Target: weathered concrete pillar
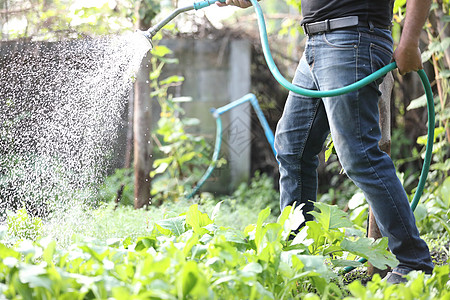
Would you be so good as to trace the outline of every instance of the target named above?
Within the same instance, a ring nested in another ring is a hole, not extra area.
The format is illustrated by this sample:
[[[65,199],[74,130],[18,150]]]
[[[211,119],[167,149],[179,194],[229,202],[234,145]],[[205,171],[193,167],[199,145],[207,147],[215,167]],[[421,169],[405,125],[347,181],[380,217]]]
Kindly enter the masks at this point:
[[[390,113],[391,95],[394,84],[394,80],[393,76],[390,71],[385,77],[380,87],[382,94],[379,100],[380,125],[381,131],[381,139],[379,143],[380,149],[390,155],[391,151],[391,117]],[[369,216],[368,237],[378,239],[382,237],[381,233],[376,223],[376,221],[371,209],[369,209]],[[388,270],[380,270],[369,264],[368,272],[371,276],[375,273],[380,274],[382,278],[387,274]]]
[[[136,78],[134,94],[134,120],[133,124],[134,142],[134,158],[135,190],[134,192],[135,200],[134,204],[135,208],[142,208],[150,203],[150,198],[151,182],[150,173],[152,165],[151,153],[151,136],[150,132],[151,128],[151,109],[150,88],[148,82],[149,69],[147,65],[149,59],[147,55],[144,59]]]
[[[240,183],[246,181],[250,178],[251,156],[251,104],[247,103],[230,111],[230,123],[228,136],[230,173],[231,177],[231,185],[232,189],[236,188]],[[237,100],[250,92],[251,82],[251,48],[249,42],[245,40],[233,40],[230,45],[229,74],[228,86],[230,101]]]
[[[150,195],[151,183],[150,173],[152,165],[151,131],[151,108],[150,87],[148,82],[150,70],[149,67],[150,54],[148,53],[143,59],[139,70],[137,74],[134,89],[134,114],[133,125],[134,147],[134,182],[135,186],[134,195],[134,206],[136,209],[149,205],[151,199]],[[144,30],[150,27],[150,22],[140,19],[137,21],[137,29]],[[144,4],[142,3],[135,8],[138,9]]]

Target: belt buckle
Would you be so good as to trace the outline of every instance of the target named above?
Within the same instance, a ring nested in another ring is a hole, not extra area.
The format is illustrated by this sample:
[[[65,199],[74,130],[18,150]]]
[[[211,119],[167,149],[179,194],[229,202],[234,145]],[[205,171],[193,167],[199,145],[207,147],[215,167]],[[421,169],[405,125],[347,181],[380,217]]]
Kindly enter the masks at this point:
[[[308,35],[309,35],[308,31],[307,24],[303,24],[302,27],[304,31],[305,34]]]
[[[325,31],[323,32],[327,33],[330,32],[331,28],[330,30],[330,21],[331,20],[327,19],[325,20],[324,20],[326,27]]]

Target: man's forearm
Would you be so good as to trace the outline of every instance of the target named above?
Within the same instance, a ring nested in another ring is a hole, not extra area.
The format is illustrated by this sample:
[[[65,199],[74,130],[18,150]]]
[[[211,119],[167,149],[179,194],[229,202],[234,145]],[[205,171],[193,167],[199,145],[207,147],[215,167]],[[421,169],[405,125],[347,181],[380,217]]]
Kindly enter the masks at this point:
[[[416,71],[423,68],[419,46],[419,40],[422,29],[428,16],[431,3],[431,0],[407,0],[406,17],[403,29],[398,46],[394,53],[394,59],[397,63],[398,68],[401,75],[412,71]]]
[[[420,34],[429,14],[431,4],[432,0],[408,0],[406,8],[406,16],[404,25],[400,41],[405,44],[417,47],[419,46],[419,40]]]

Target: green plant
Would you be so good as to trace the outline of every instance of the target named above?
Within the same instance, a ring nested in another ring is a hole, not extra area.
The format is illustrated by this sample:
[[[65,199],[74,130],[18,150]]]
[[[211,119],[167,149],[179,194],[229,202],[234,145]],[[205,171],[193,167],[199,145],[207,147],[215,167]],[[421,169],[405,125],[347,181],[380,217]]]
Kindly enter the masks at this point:
[[[28,239],[31,240],[35,240],[42,236],[43,230],[43,223],[41,219],[37,217],[33,217],[28,214],[26,209],[27,208],[23,207],[15,212],[7,212],[7,222],[8,233],[12,238],[20,240]]]
[[[348,288],[352,296],[344,299],[406,299],[450,299],[449,265],[435,267],[432,275],[426,275],[423,273],[413,272],[407,276],[409,280],[406,284],[390,285],[381,279],[377,273],[369,283],[364,287],[359,281],[355,281],[350,284]]]
[[[116,169],[114,173],[106,178],[104,182],[100,187],[98,193],[100,201],[109,202],[114,201],[127,206],[134,206],[134,175],[132,169]]]
[[[5,9],[6,20],[16,22],[25,20],[25,26],[9,26],[4,28],[0,35],[4,39],[14,39],[26,37],[36,38],[40,40],[45,39],[53,40],[57,39],[99,35],[123,33],[133,27],[133,24],[138,18],[149,25],[160,11],[160,5],[159,1],[153,0],[138,0],[140,1],[129,0],[102,2],[82,2],[70,0],[39,0],[35,1],[25,0],[15,4],[22,9],[9,11]]]
[[[260,210],[270,206],[273,215],[277,216],[280,214],[279,201],[279,193],[275,190],[274,186],[273,179],[268,177],[267,174],[256,171],[249,184],[245,182],[241,183],[238,187],[233,193],[231,197],[238,203],[243,203],[252,202],[252,207],[256,210]]]
[[[218,204],[210,215],[201,211],[198,205],[192,205],[182,213],[151,222],[142,237],[130,236],[121,231],[117,237],[98,236],[100,239],[81,239],[66,249],[60,249],[57,242],[45,237],[35,243],[22,242],[13,250],[0,243],[0,292],[5,298],[44,299],[105,299],[109,298],[162,299],[341,299],[347,296],[351,299],[388,299],[398,295],[404,299],[411,295],[421,299],[447,299],[449,286],[448,265],[436,268],[432,276],[416,273],[410,275],[411,281],[405,285],[388,285],[376,276],[367,285],[367,292],[357,280],[347,287],[337,274],[342,266],[355,263],[347,260],[361,252],[373,263],[379,266],[393,263],[383,241],[376,243],[364,238],[354,237],[354,231],[345,214],[336,207],[323,204],[318,205],[320,212],[314,213],[318,222],[308,222],[303,238],[298,237],[296,242],[287,240],[291,230],[297,226],[302,214],[299,209],[286,208],[275,222],[267,222],[270,212],[268,208],[261,211],[255,223],[248,226],[243,230],[220,226],[215,219],[223,208]],[[113,218],[118,211],[111,210],[102,216],[101,211],[95,212],[100,223]],[[155,208],[154,216],[162,216],[162,210]],[[137,210],[140,214],[146,211]]]
[[[161,113],[157,128],[154,132],[153,136],[156,146],[155,156],[161,157],[154,160],[153,166],[154,170],[149,174],[154,179],[152,182],[152,194],[154,197],[154,201],[161,202],[168,199],[175,200],[182,196],[200,179],[210,162],[210,147],[204,137],[189,133],[188,128],[199,125],[199,120],[194,118],[188,118],[184,117],[185,112],[179,103],[180,99],[173,99],[172,95],[168,93],[168,89],[173,86],[181,83],[185,79],[179,76],[173,76],[160,80],[161,71],[166,63],[172,63],[176,62],[165,57],[172,52],[165,46],[156,45],[153,50],[151,59],[152,71],[150,74],[151,87],[153,91],[150,95],[157,99],[161,108]],[[186,98],[182,98],[181,101],[186,101]]]

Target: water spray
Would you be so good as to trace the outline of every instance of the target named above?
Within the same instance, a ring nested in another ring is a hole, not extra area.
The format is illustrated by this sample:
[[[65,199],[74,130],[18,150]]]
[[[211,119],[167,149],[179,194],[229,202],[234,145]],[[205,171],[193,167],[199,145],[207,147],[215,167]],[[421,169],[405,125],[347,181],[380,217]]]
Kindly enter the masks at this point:
[[[354,83],[344,87],[332,90],[322,91],[304,89],[297,86],[285,79],[279,71],[274,61],[270,51],[267,32],[263,12],[257,0],[249,0],[252,4],[256,13],[260,33],[260,37],[266,62],[273,76],[282,86],[291,91],[298,94],[309,97],[317,98],[338,96],[344,94],[357,90],[382,77],[398,67],[395,62],[389,64],[368,76]],[[424,162],[416,191],[411,204],[411,208],[414,212],[422,195],[430,167],[434,138],[435,118],[434,101],[430,83],[426,74],[423,69],[417,72],[422,82],[427,100],[428,124],[427,141]],[[140,31],[150,44],[150,49],[152,48],[152,44],[151,40],[157,32],[180,13],[192,10],[198,10],[209,6],[217,2],[225,3],[226,0],[203,0],[195,3],[189,6],[177,9],[164,19],[157,24],[146,31]],[[212,172],[215,166],[214,160],[201,180],[202,184]],[[221,139],[221,132],[218,132],[214,156],[215,158],[220,150],[220,144],[217,148],[217,141]],[[351,271],[355,267],[345,267],[344,273]],[[197,186],[189,196],[190,198],[201,186]],[[367,260],[363,258],[358,261],[364,264]],[[273,141],[268,140],[273,149]],[[237,99],[236,103],[242,102]],[[233,103],[233,107],[238,105]],[[244,97],[245,101],[249,100]]]

